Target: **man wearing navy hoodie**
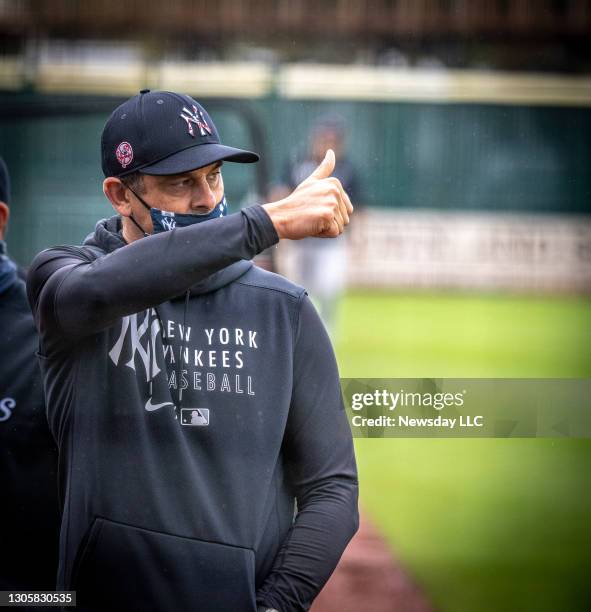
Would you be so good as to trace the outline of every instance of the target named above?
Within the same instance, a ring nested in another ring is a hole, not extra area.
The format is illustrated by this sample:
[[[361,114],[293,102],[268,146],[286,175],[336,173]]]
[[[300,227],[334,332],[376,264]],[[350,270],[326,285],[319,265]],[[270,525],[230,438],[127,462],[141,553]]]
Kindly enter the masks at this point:
[[[36,354],[38,339],[20,270],[8,255],[4,240],[8,225],[10,197],[10,181],[8,169],[0,157],[0,407],[0,590],[52,590],[56,582],[59,517],[57,486],[57,449],[48,426],[44,403],[42,379]]]
[[[38,329],[50,424],[60,448],[60,486],[63,502],[58,589],[77,590],[79,610],[238,612],[308,610],[357,528],[357,475],[350,431],[342,403],[336,362],[327,334],[303,289],[276,275],[257,269],[249,259],[282,238],[337,237],[348,222],[352,207],[338,180],[330,176],[336,162],[331,150],[317,169],[285,199],[228,216],[221,170],[223,161],[247,163],[259,160],[256,154],[222,145],[212,120],[200,104],[184,94],[143,91],[116,109],[107,122],[102,136],[103,190],[119,215],[100,222],[82,246],[55,247],[39,254],[31,266],[28,290]]]

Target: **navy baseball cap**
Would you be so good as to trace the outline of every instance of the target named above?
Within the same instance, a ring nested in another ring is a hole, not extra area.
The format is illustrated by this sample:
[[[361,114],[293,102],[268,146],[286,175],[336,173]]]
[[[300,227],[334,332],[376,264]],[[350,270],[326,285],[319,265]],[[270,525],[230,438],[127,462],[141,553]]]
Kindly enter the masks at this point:
[[[9,204],[10,202],[10,195],[11,191],[10,184],[10,176],[6,164],[0,156],[0,201]]]
[[[126,101],[111,114],[104,128],[101,141],[102,157],[102,168],[105,176],[121,177],[136,171],[152,175],[178,174],[206,166],[220,160],[247,163],[259,161],[259,156],[253,152],[222,145],[216,128],[205,108],[188,95],[164,91],[142,90],[139,94]]]

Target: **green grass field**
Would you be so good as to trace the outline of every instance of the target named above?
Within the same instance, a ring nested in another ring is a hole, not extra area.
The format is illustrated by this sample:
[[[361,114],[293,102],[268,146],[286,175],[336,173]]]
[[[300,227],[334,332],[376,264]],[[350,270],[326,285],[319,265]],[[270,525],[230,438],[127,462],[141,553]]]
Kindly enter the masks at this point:
[[[591,440],[559,439],[356,439],[362,508],[382,530],[396,553],[440,612],[565,612],[591,610]],[[439,294],[357,294],[348,295],[342,304],[337,349],[342,377],[591,377],[591,300],[576,298],[542,298]]]

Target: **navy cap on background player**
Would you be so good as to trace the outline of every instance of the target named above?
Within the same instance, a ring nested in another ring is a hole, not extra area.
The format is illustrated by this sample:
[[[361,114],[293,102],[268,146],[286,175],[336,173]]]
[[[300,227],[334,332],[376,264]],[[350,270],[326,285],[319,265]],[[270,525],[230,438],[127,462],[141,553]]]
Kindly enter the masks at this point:
[[[10,195],[11,191],[10,186],[10,176],[6,165],[3,159],[0,156],[0,201],[10,205]]]
[[[152,175],[166,175],[187,172],[223,160],[246,163],[259,161],[259,156],[255,153],[221,144],[217,129],[204,107],[188,95],[164,91],[142,90],[139,94],[120,105],[111,115],[104,128],[101,141],[102,155],[102,168],[105,176],[121,177],[136,171]]]

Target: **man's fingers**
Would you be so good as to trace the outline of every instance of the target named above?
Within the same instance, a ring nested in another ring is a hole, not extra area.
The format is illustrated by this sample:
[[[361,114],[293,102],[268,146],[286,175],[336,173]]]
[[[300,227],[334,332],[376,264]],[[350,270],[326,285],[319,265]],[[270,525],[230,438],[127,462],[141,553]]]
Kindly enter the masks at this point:
[[[349,199],[345,191],[339,183],[340,188],[338,193],[337,202],[337,208],[344,228],[345,225],[349,225],[349,221],[348,204],[350,204]]]
[[[347,202],[348,198],[345,191],[343,189],[341,196],[339,200],[339,208],[345,225],[349,224],[349,216],[347,208]]]
[[[335,179],[340,190],[341,198],[343,205],[344,209],[346,210],[347,216],[353,212],[353,207],[349,197],[339,180]]]
[[[348,215],[352,214],[353,210],[353,207],[349,197],[346,191],[343,188],[343,192],[345,204]]]
[[[316,235],[316,237],[323,238],[334,238],[338,237],[341,233],[337,222],[335,218],[332,218],[328,224],[324,226],[320,233]]]
[[[345,225],[349,224],[349,216],[353,211],[353,207],[351,203],[348,195],[342,185],[340,181],[335,177],[331,177],[329,180],[338,188],[339,204]]]
[[[336,218],[334,218],[333,221],[333,228],[337,228],[331,233],[331,237],[338,237],[342,232],[343,231]]]
[[[332,207],[325,207],[322,212],[319,221],[317,237],[326,238],[333,238],[337,236],[341,233],[337,219],[336,209]]]
[[[330,176],[334,170],[336,161],[334,152],[332,149],[328,149],[323,160],[319,165],[306,180],[307,181],[311,179],[316,180],[322,179],[326,178]]]
[[[327,182],[331,185],[329,196],[331,200],[329,208],[322,213],[324,218],[323,227],[319,235],[326,238],[333,238],[338,236],[344,232],[345,227],[349,222],[348,207],[350,206],[350,202],[342,186],[338,180],[330,177]]]
[[[339,203],[339,206],[336,207],[334,218],[338,226],[339,230],[339,234],[343,232],[344,231],[344,227],[346,223],[342,214],[341,208]]]

